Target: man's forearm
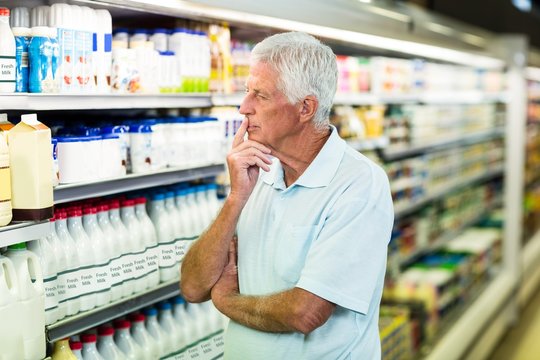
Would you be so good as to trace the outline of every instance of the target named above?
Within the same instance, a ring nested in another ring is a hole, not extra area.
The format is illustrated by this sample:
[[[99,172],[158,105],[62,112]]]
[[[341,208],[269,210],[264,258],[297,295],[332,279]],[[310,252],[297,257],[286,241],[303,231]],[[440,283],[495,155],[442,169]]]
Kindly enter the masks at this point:
[[[254,329],[266,332],[299,332],[307,334],[324,324],[331,315],[335,305],[301,289],[295,288],[286,291],[266,296],[250,296],[240,295],[228,296],[214,302],[217,308],[224,314],[236,322]]]
[[[182,295],[190,302],[200,302],[210,299],[210,292],[213,286],[219,278],[228,260],[228,255],[229,245],[235,232],[237,222],[243,206],[233,200],[227,199],[224,204],[216,219],[208,229],[204,232],[190,249],[183,260],[181,268],[181,279],[180,283]]]

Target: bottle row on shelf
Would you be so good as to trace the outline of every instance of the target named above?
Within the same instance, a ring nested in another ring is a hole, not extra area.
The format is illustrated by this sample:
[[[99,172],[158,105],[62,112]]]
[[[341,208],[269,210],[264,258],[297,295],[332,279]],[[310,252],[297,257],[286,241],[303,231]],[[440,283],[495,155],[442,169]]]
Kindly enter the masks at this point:
[[[56,209],[55,216],[50,222],[50,234],[43,238],[10,246],[1,260],[8,265],[0,278],[1,298],[6,300],[0,311],[6,318],[15,314],[22,319],[20,328],[11,329],[4,340],[24,341],[23,349],[30,348],[33,354],[44,352],[45,340],[42,335],[44,326],[65,318],[156,287],[159,283],[179,279],[179,265],[191,243],[212,220],[220,206],[214,184],[187,187],[185,183],[174,187],[153,189],[148,194],[129,194],[116,198],[88,200],[80,203],[66,204]],[[44,357],[31,356],[31,359]]]
[[[165,301],[153,306],[88,330],[81,334],[74,334],[70,337],[56,342],[51,356],[53,360],[65,359],[69,356],[74,356],[78,359],[91,360],[121,360],[125,359],[146,360],[173,358],[175,354],[180,353],[195,343],[211,335],[221,331],[226,326],[227,320],[213,305],[211,301],[200,304],[186,304],[183,298],[176,297],[169,301]]]
[[[471,228],[455,238],[442,248],[419,259],[396,278],[387,278],[381,307],[380,330],[384,358],[394,360],[416,358],[440,333],[453,314],[463,308],[490,279],[494,268],[501,260],[501,228]]]

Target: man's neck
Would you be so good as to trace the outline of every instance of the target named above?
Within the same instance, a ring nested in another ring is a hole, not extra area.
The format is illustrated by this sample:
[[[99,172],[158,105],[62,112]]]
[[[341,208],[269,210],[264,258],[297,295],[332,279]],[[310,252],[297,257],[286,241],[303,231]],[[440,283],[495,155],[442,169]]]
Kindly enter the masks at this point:
[[[279,159],[282,165],[284,173],[284,180],[287,187],[288,187],[292,184],[301,176],[318,154],[328,139],[331,133],[331,129],[329,128],[326,130],[322,130],[310,129],[300,134],[296,141],[288,143],[291,145],[287,148],[277,149],[273,149],[273,155]]]

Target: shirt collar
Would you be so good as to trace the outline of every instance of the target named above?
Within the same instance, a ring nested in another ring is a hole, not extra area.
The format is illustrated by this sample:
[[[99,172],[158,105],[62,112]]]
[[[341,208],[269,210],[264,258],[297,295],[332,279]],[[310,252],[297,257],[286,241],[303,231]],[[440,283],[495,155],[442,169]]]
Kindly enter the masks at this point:
[[[298,185],[310,188],[314,188],[328,186],[336,173],[346,148],[346,144],[344,140],[339,137],[337,130],[334,126],[330,126],[332,131],[329,137],[315,158],[304,172],[293,185]],[[273,163],[269,172],[262,172],[261,178],[267,185],[273,185],[274,188],[283,190],[286,188],[283,176],[283,169],[279,159],[274,158]]]

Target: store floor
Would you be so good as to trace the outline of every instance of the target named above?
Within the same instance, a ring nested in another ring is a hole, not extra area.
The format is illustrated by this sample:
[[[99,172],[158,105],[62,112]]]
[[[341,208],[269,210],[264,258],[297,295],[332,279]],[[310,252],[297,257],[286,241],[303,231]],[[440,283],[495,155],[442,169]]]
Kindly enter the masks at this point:
[[[540,359],[540,288],[522,312],[518,323],[513,327],[509,331],[501,340],[500,344],[494,351],[489,359],[492,360],[536,360]]]

